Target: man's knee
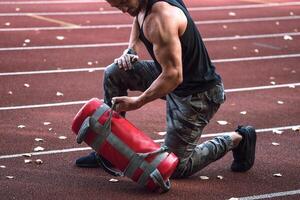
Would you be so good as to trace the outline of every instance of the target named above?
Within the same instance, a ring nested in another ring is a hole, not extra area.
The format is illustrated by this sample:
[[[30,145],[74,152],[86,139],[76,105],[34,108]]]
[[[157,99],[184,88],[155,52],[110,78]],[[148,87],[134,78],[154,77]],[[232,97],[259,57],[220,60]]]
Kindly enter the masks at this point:
[[[116,75],[120,73],[120,69],[119,69],[118,65],[117,65],[113,63],[112,64],[106,67],[104,71],[104,80],[108,79],[112,79],[111,78],[116,76]]]

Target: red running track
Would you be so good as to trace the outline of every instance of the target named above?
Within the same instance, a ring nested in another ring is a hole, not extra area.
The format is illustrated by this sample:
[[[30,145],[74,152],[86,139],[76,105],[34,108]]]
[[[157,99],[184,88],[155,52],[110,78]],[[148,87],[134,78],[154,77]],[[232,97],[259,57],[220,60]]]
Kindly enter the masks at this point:
[[[1,134],[0,161],[0,171],[0,199],[154,199],[228,199],[232,197],[248,197],[246,199],[261,199],[267,196],[280,196],[275,199],[300,199],[300,160],[299,131],[294,131],[291,127],[299,127],[300,105],[300,77],[299,73],[300,49],[300,22],[300,2],[294,1],[278,0],[279,5],[269,7],[270,1],[256,0],[232,1],[186,1],[187,7],[198,10],[190,11],[199,28],[218,71],[223,78],[227,93],[227,100],[205,130],[202,141],[211,138],[212,134],[233,131],[238,124],[252,124],[258,129],[257,159],[254,167],[248,173],[232,173],[229,168],[232,161],[231,153],[187,180],[172,180],[172,190],[164,195],[150,193],[139,187],[128,179],[121,177],[117,183],[108,182],[111,177],[100,169],[81,169],[74,166],[75,159],[88,153],[87,149],[76,149],[87,145],[77,145],[70,129],[72,119],[85,101],[93,97],[103,98],[102,82],[103,68],[111,63],[114,58],[119,55],[126,46],[130,29],[114,26],[122,24],[131,24],[132,18],[122,14],[92,14],[87,12],[103,11],[116,12],[104,2],[72,2],[36,1],[15,0],[11,2],[0,2],[0,57],[0,92],[1,96],[0,103]],[[165,130],[165,101],[157,100],[136,111],[128,112],[128,119],[154,139],[164,139],[157,133]],[[26,164],[20,154],[31,152],[37,145],[45,148],[43,155],[34,155],[32,159],[43,159],[43,165]],[[222,126],[217,123],[218,120],[226,120],[229,125]],[[282,134],[272,134],[274,129],[283,130]],[[67,14],[71,12],[85,12],[85,15]],[[143,49],[141,58],[150,58]],[[209,176],[210,180],[200,180],[201,175]],[[36,142],[34,138],[42,138],[45,142]],[[283,177],[273,177],[274,173],[281,173]],[[99,27],[102,25],[114,25],[110,28]],[[58,40],[56,36],[64,36],[63,40]],[[58,136],[66,136],[66,140],[61,140]],[[218,175],[224,176],[223,180],[217,179]],[[57,96],[56,92],[61,92],[64,96]],[[54,12],[60,14],[54,15],[45,15]],[[241,111],[247,111],[246,115],[241,115]],[[73,152],[62,152],[62,148]],[[25,14],[36,13],[34,17]],[[77,72],[67,72],[68,68]],[[234,38],[237,34],[242,38]],[[279,146],[272,145],[275,141]],[[43,124],[51,121],[50,125]],[[17,127],[24,124],[24,128]],[[13,180],[6,177],[13,176]]]

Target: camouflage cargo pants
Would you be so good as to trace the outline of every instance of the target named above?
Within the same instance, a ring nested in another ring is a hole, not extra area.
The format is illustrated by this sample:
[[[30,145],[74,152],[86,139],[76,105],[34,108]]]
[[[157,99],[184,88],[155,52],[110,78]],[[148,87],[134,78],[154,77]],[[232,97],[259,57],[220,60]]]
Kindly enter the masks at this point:
[[[172,178],[180,178],[187,177],[197,172],[212,162],[217,160],[226,154],[233,147],[233,143],[231,137],[227,135],[216,137],[199,145],[198,142],[205,126],[207,125],[220,106],[225,100],[224,88],[222,84],[216,86],[208,91],[191,95],[186,97],[179,97],[172,93],[166,95],[167,119],[167,132],[165,140],[165,145],[179,157],[180,161]],[[159,71],[153,61],[139,61],[134,64],[133,69],[126,71],[119,69],[117,65],[113,64],[106,68],[104,76],[104,102],[111,106],[111,98],[117,96],[126,96],[128,90],[137,91],[145,91],[159,75]]]

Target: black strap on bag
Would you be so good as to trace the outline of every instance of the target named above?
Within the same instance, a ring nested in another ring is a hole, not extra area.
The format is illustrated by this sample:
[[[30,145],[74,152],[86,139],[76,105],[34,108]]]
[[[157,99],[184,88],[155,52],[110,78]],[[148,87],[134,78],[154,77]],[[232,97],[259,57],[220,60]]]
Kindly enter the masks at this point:
[[[84,140],[89,129],[93,130],[99,136],[95,139],[98,140],[91,145],[94,150],[98,149],[105,140],[110,143],[114,146],[121,152],[130,160],[128,165],[124,172],[117,169],[107,160],[100,155],[98,155],[97,161],[102,167],[106,172],[114,176],[122,176],[126,175],[127,177],[132,178],[133,174],[127,172],[134,172],[136,168],[141,168],[144,172],[140,177],[138,181],[139,184],[146,186],[149,177],[153,180],[155,184],[159,185],[163,192],[168,192],[171,186],[169,179],[166,182],[157,168],[157,166],[163,159],[167,157],[167,153],[168,147],[164,146],[152,152],[144,153],[136,153],[132,150],[115,136],[111,132],[111,123],[113,111],[115,105],[114,102],[110,111],[109,117],[106,122],[102,125],[98,122],[98,118],[105,112],[110,108],[107,105],[103,104],[103,106],[96,110],[94,114],[90,117],[87,117],[82,124],[77,136],[77,143],[81,144]],[[144,160],[149,156],[155,155],[159,155],[150,163]]]

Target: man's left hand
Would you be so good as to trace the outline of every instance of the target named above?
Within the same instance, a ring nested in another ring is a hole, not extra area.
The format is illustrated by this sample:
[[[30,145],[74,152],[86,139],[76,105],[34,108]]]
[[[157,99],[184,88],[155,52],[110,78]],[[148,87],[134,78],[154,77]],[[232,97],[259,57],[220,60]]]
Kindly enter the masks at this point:
[[[116,103],[115,104],[115,111],[120,112],[124,112],[132,110],[135,110],[143,106],[142,105],[142,104],[139,97],[134,97],[123,96],[119,97],[116,97],[112,98],[112,102]]]

